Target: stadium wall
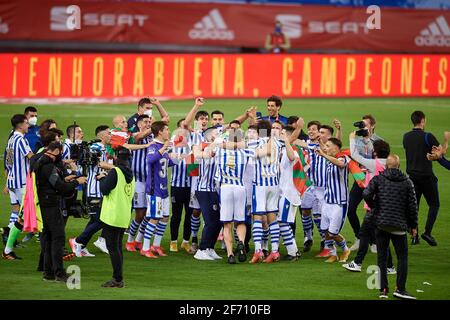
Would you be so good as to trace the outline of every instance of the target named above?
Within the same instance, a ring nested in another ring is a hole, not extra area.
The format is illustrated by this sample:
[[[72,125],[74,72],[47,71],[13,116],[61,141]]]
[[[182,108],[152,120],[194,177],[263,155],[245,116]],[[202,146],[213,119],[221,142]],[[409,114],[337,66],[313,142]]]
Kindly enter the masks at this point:
[[[373,55],[339,55],[305,54],[283,55],[233,54],[229,55],[201,54],[11,54],[0,54],[0,69],[2,73],[0,80],[0,102],[38,100],[52,102],[109,102],[134,101],[139,97],[146,95],[177,99],[199,96],[210,98],[251,98],[279,94],[286,97],[450,97],[449,80],[449,65],[450,55]]]

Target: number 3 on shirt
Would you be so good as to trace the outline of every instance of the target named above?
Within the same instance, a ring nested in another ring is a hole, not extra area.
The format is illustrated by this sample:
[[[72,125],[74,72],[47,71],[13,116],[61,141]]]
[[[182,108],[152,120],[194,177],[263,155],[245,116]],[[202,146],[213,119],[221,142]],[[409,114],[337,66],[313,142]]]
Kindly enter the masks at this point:
[[[166,158],[161,158],[160,161],[161,171],[159,172],[159,176],[162,178],[166,178],[167,176],[167,174],[168,162]]]

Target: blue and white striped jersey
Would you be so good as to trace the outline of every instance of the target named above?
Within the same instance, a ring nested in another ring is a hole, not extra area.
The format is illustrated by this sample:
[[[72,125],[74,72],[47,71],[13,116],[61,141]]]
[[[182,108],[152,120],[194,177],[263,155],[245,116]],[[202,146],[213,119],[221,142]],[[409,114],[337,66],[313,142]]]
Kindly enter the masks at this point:
[[[325,187],[326,183],[326,176],[327,160],[323,157],[319,155],[314,152],[315,148],[320,148],[320,143],[314,143],[308,140],[307,145],[308,154],[310,159],[310,166],[308,171],[306,172],[314,186],[321,187]]]
[[[215,179],[218,181],[219,185],[226,184],[242,186],[244,185],[244,174],[250,158],[255,157],[255,151],[251,149],[239,149],[233,150],[221,148],[217,148],[215,152],[215,161],[217,166]]]
[[[251,189],[253,185],[254,174],[254,170],[256,158],[256,153],[254,158],[250,158],[244,173],[244,185],[249,188]],[[258,140],[250,140],[248,141],[247,142],[247,148],[248,148],[254,151],[258,146]]]
[[[89,166],[88,169],[87,183],[86,188],[88,197],[101,198],[102,194],[100,190],[100,182],[96,178],[97,175],[101,173],[102,169],[97,166]],[[112,162],[112,160],[108,160],[106,151],[105,147],[102,143],[98,142],[93,144],[90,146],[91,150],[97,151],[101,151],[101,156],[99,160],[103,162]]]
[[[135,181],[141,182],[145,182],[146,181],[148,172],[147,165],[146,157],[148,152],[148,148],[144,148],[146,149],[134,150],[132,153],[131,168],[135,178]],[[139,144],[145,144],[149,143],[154,139],[151,136],[144,138],[141,140]]]
[[[188,176],[187,171],[187,167],[185,158],[183,158],[179,163],[172,167],[171,184],[172,187],[191,187],[191,177]],[[191,153],[191,148],[189,144],[187,146],[181,147],[173,147],[173,153],[179,155],[187,155]]]
[[[70,158],[70,147],[73,143],[72,140],[68,139],[66,139],[63,145],[63,150],[62,159],[65,160],[69,160]]]
[[[199,145],[206,140],[205,139],[203,132],[203,131],[198,130],[200,131],[192,132],[191,134],[190,139],[190,143],[191,149],[193,145]]]
[[[202,131],[198,130],[199,131],[193,132],[191,133],[190,140],[190,147],[192,151],[192,149],[194,145],[200,145],[205,139]],[[198,188],[199,177],[198,176],[194,176],[191,180],[191,193],[195,192]]]
[[[207,159],[200,159],[199,172],[199,178],[197,186],[197,191],[217,192],[217,186],[215,178],[215,174],[217,168],[214,157]]]
[[[272,148],[271,155],[259,158],[256,158],[255,162],[254,177],[253,184],[257,186],[278,186],[279,182],[280,169],[281,151],[284,146],[280,140],[273,138]],[[267,138],[259,138],[259,143],[257,148],[262,148],[268,143],[269,139]]]
[[[5,165],[8,173],[7,180],[7,187],[10,189],[16,189],[24,187],[26,183],[26,176],[29,170],[29,160],[27,156],[31,151],[29,144],[22,133],[15,131],[9,139],[7,144],[6,151]]]
[[[326,182],[324,198],[326,203],[333,204],[348,204],[348,164],[350,160],[347,156],[338,158],[338,159],[343,161],[347,165],[343,168],[340,168],[332,163],[327,161],[326,174]]]

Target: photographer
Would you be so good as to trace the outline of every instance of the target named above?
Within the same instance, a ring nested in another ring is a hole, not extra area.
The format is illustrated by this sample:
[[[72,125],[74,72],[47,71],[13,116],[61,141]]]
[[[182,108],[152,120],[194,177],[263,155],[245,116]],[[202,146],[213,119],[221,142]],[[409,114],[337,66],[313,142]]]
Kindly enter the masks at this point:
[[[43,226],[42,237],[45,243],[44,254],[44,280],[54,280],[66,282],[68,278],[63,266],[63,248],[65,239],[64,222],[61,210],[61,202],[63,196],[68,196],[74,192],[79,184],[86,184],[86,177],[81,177],[69,179],[64,179],[62,171],[57,165],[61,160],[63,146],[58,142],[51,142],[44,154],[34,165],[33,169],[36,173],[36,180],[37,190],[43,221]]]
[[[355,148],[358,154],[367,159],[373,159],[373,143],[378,140],[383,140],[373,132],[375,132],[376,120],[371,114],[362,116],[362,121],[355,122],[354,126],[360,129],[356,131],[355,144]],[[355,242],[350,249],[352,251],[358,250],[360,241],[359,239],[360,223],[357,213],[357,209],[363,198],[362,196],[363,190],[355,181],[349,195],[348,214],[348,218],[356,238]],[[377,251],[374,243],[370,251],[375,252]],[[362,166],[363,172],[368,170]]]
[[[64,163],[72,163],[77,161],[71,151],[83,141],[84,135],[83,131],[79,125],[74,124],[67,127],[66,132],[68,138],[64,141],[63,148],[62,159]],[[62,204],[64,220],[64,224],[67,225],[68,218],[71,214],[71,208],[75,207],[78,195],[76,191],[71,197],[64,197]],[[81,171],[79,167],[71,165],[71,167],[67,170],[69,174],[77,175],[81,175]],[[81,190],[79,187],[77,190]]]
[[[124,286],[123,279],[123,263],[122,242],[124,231],[128,226],[131,218],[131,209],[135,185],[133,173],[129,166],[131,154],[127,148],[119,148],[117,151],[117,157],[114,163],[116,167],[112,168],[109,174],[100,178],[100,190],[104,196],[100,215],[100,219],[104,224],[104,230],[107,248],[109,252],[111,261],[113,268],[113,278],[109,281],[103,284],[102,287],[117,287],[121,288]]]
[[[424,131],[426,120],[425,114],[421,111],[416,111],[411,114],[411,120],[414,126],[413,130],[404,134],[403,141],[403,145],[406,155],[406,171],[412,181],[413,181],[418,205],[420,204],[420,200],[423,194],[429,207],[428,215],[424,233],[421,236],[430,246],[437,246],[437,243],[431,234],[433,226],[437,217],[440,205],[438,187],[438,178],[433,174],[432,164],[427,158],[427,154],[432,152],[433,147],[439,146],[439,143],[433,134]],[[412,244],[414,245],[419,243],[418,233],[412,240]]]
[[[84,159],[90,163],[88,167],[87,186],[85,195],[87,204],[90,211],[90,220],[83,231],[78,237],[69,239],[69,243],[73,253],[78,257],[90,257],[95,256],[90,253],[86,247],[94,234],[101,230],[103,226],[100,220],[100,214],[102,195],[100,188],[99,176],[106,171],[102,170],[109,168],[105,145],[109,144],[111,139],[111,134],[107,125],[101,125],[96,128],[95,132],[96,136],[100,141],[89,146],[90,155],[94,159]],[[100,244],[105,248],[99,248],[103,251],[106,251],[106,244],[101,240],[105,238],[102,235],[97,241],[96,247]]]

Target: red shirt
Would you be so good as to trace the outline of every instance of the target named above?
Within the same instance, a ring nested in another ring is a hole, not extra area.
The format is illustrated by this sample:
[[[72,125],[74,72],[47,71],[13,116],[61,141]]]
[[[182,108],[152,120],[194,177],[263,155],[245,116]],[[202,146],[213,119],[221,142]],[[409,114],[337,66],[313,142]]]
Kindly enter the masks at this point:
[[[271,51],[273,53],[281,53],[285,52],[285,49],[284,49],[279,46],[285,43],[284,34],[282,33],[273,33],[269,36],[271,36],[270,42],[273,47]]]

